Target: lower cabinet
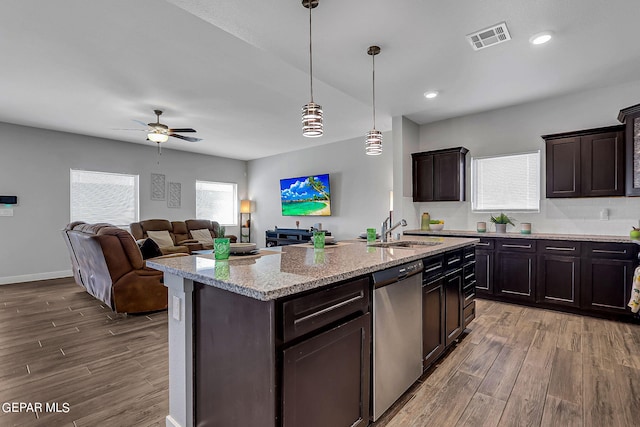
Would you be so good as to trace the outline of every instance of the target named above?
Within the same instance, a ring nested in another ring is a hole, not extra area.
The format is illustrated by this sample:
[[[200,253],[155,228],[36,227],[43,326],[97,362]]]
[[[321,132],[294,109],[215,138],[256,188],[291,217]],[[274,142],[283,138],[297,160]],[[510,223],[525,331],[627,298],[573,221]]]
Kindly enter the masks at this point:
[[[531,240],[517,239],[501,239],[496,242],[496,294],[512,300],[535,301],[536,260],[536,242]]]
[[[476,275],[476,289],[477,295],[489,295],[493,294],[494,270],[495,257],[494,244],[495,239],[491,239],[481,238],[476,247],[475,259],[476,259],[475,271]]]
[[[536,293],[536,302],[580,308],[581,260],[581,246],[580,242],[539,241],[538,277]]]
[[[422,292],[423,306],[423,367],[427,367],[437,360],[444,351],[446,346],[445,339],[445,303],[444,278],[440,277],[430,282],[424,283]]]
[[[584,258],[583,271],[581,283],[582,297],[582,308],[598,313],[621,314],[630,314],[630,310],[627,306],[630,295],[632,279],[637,262],[635,256],[637,250],[634,244],[606,244],[590,243],[585,245],[583,252]]]
[[[369,424],[370,321],[370,315],[366,314],[286,349],[283,353],[283,373],[282,426],[324,427],[329,426],[365,426]]]
[[[462,268],[459,268],[445,275],[444,280],[445,304],[445,346],[452,344],[461,334],[464,328],[463,325],[464,320],[463,317],[463,285]]]

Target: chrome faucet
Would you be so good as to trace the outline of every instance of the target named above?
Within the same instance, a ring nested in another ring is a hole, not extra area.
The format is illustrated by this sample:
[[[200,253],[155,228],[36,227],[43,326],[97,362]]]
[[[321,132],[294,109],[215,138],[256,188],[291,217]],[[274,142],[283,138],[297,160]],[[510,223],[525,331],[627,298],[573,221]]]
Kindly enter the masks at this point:
[[[389,228],[388,229],[390,222],[390,217],[388,217],[383,221],[381,229],[381,236],[382,242],[387,242],[388,240],[388,236],[392,233],[394,229],[398,228],[400,226],[407,226],[407,223],[405,219],[403,219],[394,225]]]

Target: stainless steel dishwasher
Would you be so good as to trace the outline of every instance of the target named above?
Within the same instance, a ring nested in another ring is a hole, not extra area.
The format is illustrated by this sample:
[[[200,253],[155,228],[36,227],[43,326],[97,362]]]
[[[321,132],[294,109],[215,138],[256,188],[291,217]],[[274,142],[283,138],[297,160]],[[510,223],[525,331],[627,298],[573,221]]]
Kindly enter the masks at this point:
[[[377,420],[422,374],[422,320],[421,273],[423,269],[422,261],[415,261],[410,263],[373,273],[374,290],[373,295],[373,421]]]

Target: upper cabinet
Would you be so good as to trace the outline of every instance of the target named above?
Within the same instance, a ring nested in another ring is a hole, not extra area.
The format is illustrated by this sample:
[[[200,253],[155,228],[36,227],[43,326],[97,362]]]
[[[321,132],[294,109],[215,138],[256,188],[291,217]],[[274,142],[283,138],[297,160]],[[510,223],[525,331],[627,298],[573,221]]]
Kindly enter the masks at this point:
[[[542,136],[546,143],[546,198],[552,198],[615,196],[625,196],[624,155],[624,125],[615,126]]]
[[[461,147],[455,148],[431,151],[412,154],[413,198],[413,202],[444,201],[465,201],[465,177],[467,148]]]
[[[619,122],[626,123],[626,196],[640,196],[640,104],[621,110],[618,117]]]

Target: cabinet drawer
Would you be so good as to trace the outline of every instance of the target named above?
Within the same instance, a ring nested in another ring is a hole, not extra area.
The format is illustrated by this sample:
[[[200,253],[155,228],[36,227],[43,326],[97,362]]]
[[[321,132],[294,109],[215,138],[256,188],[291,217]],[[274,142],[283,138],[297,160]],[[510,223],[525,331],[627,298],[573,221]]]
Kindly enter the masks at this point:
[[[475,287],[471,286],[472,287],[466,288],[463,291],[463,305],[464,307],[468,306],[471,302],[475,300]]]
[[[328,289],[319,291],[284,302],[282,306],[283,314],[283,338],[285,342],[301,336],[355,313],[365,313],[369,311],[369,278],[364,278],[346,283]]]
[[[463,268],[463,285],[465,289],[469,286],[473,285],[475,286],[476,279],[475,270],[475,266],[476,264],[474,260],[472,263],[466,264]]]
[[[469,325],[471,321],[475,319],[476,311],[475,301],[472,301],[469,305],[465,306],[463,315],[464,317],[464,326],[465,328]]]
[[[444,263],[445,271],[449,272],[450,271],[458,268],[462,266],[463,256],[463,252],[460,248],[460,250],[451,251],[444,254]]]
[[[463,263],[466,265],[470,263],[475,262],[475,246],[470,246],[472,247],[465,247],[463,250]]]
[[[615,243],[606,243],[588,242],[583,245],[583,255],[590,258],[602,258],[626,260],[629,259],[634,259],[637,253],[637,248],[635,244]]]
[[[478,249],[490,250],[494,249],[495,245],[495,239],[491,238],[479,238],[480,242],[476,244],[475,248]]]
[[[443,274],[444,270],[444,255],[439,255],[437,256],[431,257],[423,260],[424,269],[423,272],[423,283],[426,283],[432,279],[438,276]]]
[[[572,241],[548,240],[542,240],[538,242],[538,247],[541,253],[549,254],[553,254],[563,256],[580,256],[581,252],[581,243]]]
[[[501,239],[496,243],[498,251],[511,252],[536,252],[536,241],[531,239]]]

